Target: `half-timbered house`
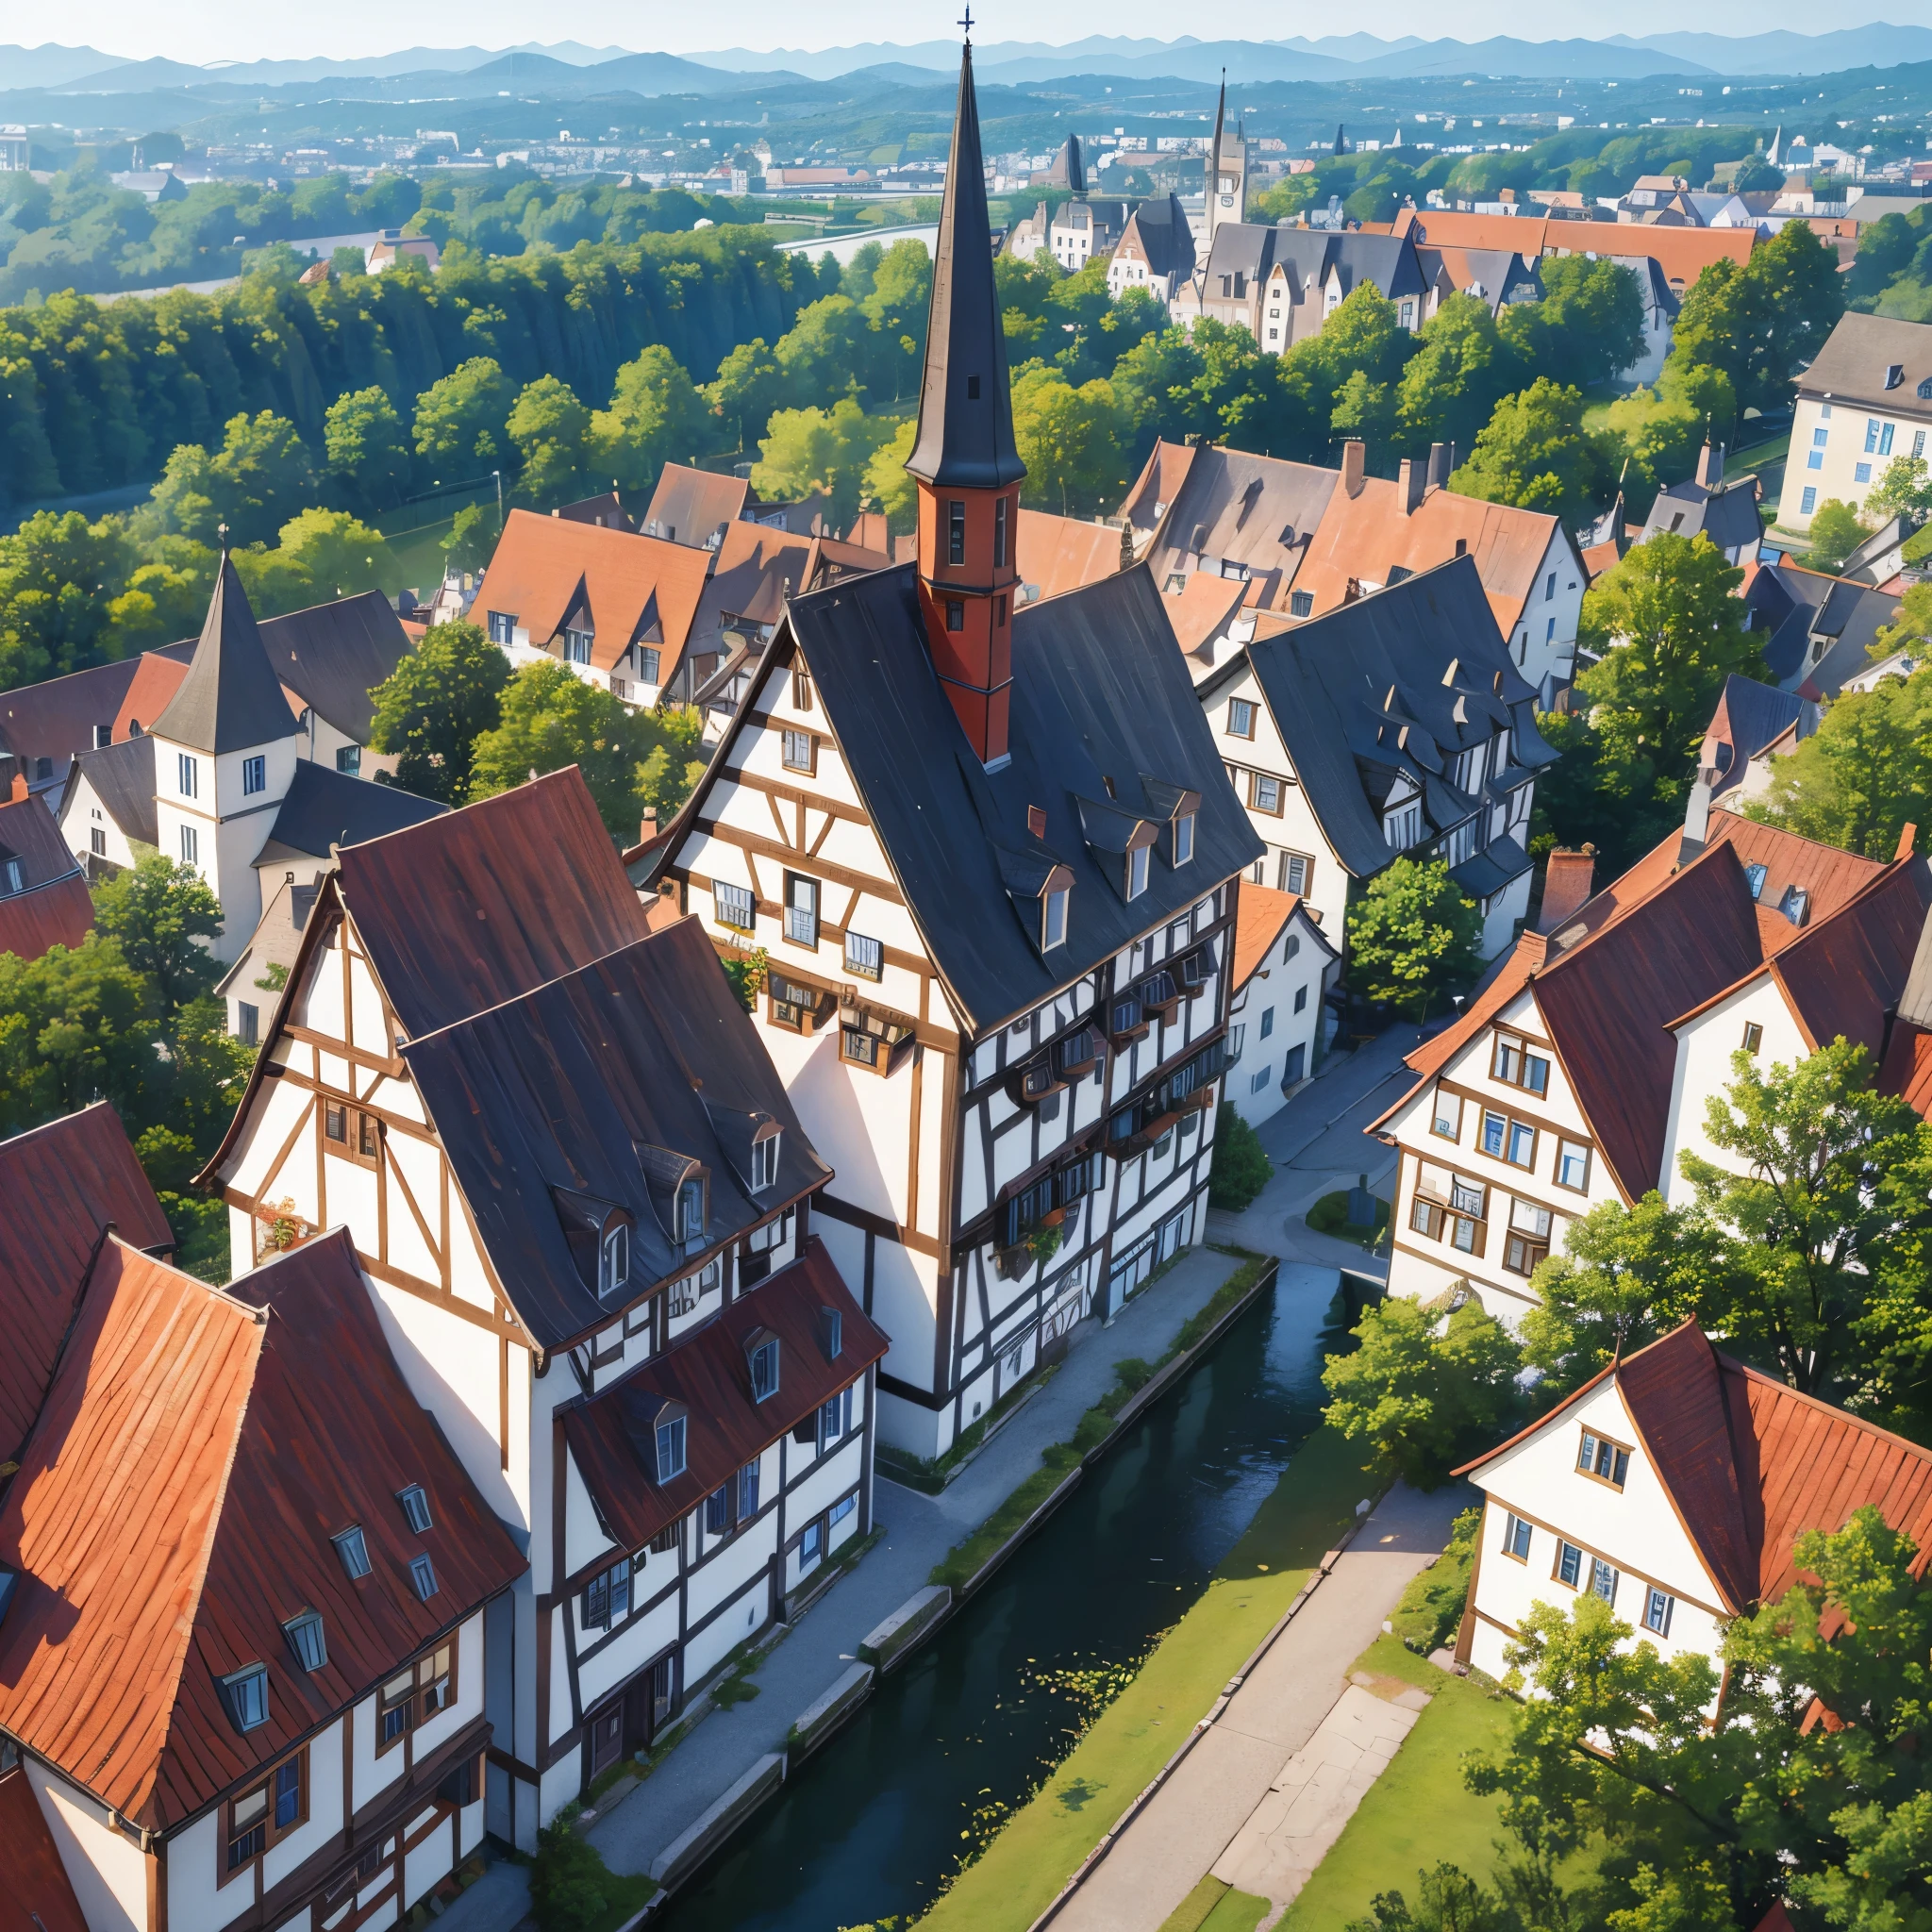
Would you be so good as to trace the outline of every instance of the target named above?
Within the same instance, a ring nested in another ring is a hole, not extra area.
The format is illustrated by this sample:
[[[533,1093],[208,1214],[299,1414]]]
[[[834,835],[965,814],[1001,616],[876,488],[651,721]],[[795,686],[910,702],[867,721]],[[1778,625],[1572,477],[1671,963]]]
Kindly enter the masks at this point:
[[[654,934],[575,768],[388,838],[343,849],[321,886],[236,1122],[208,1173],[230,1205],[234,1252],[246,1256],[346,1226],[404,1372],[493,1509],[527,1551],[531,1569],[492,1625],[489,1827],[521,1845],[591,1777],[660,1736],[691,1689],[829,1577],[834,1555],[871,1528],[872,1367],[886,1348],[817,1240],[808,1204],[829,1176],[701,928],[688,920]]]
[[[908,466],[919,485],[917,560],[793,597],[705,775],[672,827],[632,863],[641,890],[667,891],[729,955],[767,964],[757,1023],[813,1141],[838,1173],[814,1204],[815,1227],[892,1342],[880,1385],[882,1434],[905,1455],[935,1457],[1015,1385],[1084,1314],[1118,1306],[1161,1259],[1199,1238],[1228,1003],[1236,875],[1261,852],[1227,786],[1157,591],[1140,567],[1019,609],[1015,537],[1021,479],[986,212],[969,49],[964,62],[941,225],[918,432]]]

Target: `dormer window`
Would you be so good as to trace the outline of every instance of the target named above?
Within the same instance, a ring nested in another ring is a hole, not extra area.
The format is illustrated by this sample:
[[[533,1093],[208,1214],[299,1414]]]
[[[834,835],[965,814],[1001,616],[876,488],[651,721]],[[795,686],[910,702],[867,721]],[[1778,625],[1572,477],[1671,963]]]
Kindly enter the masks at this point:
[[[842,1311],[828,1306],[820,1308],[820,1336],[827,1359],[833,1361],[839,1359],[842,1352]]]
[[[22,861],[16,857],[0,847],[0,893],[9,897],[22,891],[25,884]]]
[[[1755,901],[1759,898],[1766,879],[1768,868],[1763,863],[1752,863],[1745,866],[1745,876],[1751,898]]]
[[[411,1559],[409,1567],[412,1585],[420,1600],[425,1602],[437,1593],[440,1587],[435,1574],[431,1558],[425,1554],[420,1554]]]
[[[1070,887],[1049,889],[1042,896],[1041,950],[1050,950],[1064,943],[1067,938]]]
[[[608,1296],[622,1290],[627,1285],[629,1271],[629,1227],[620,1220],[605,1233],[600,1248],[598,1291],[600,1296]]]
[[[320,1614],[309,1610],[283,1624],[284,1633],[298,1665],[304,1672],[311,1674],[325,1667],[327,1659],[323,1620]]]
[[[1149,847],[1139,845],[1130,850],[1125,856],[1124,896],[1130,902],[1146,892],[1149,879]]]
[[[347,1576],[352,1580],[358,1580],[370,1574],[371,1565],[363,1531],[358,1524],[338,1534],[331,1539]]]
[[[1779,911],[1794,925],[1804,925],[1808,908],[1808,894],[1806,889],[1795,885],[1787,889],[1780,905]]]
[[[779,1387],[779,1338],[767,1328],[758,1327],[747,1337],[745,1344],[750,1372],[753,1400],[760,1404],[776,1394]]]
[[[1191,862],[1194,854],[1195,814],[1189,812],[1176,817],[1173,823],[1173,838],[1172,863],[1177,868]]]
[[[753,1142],[751,1160],[751,1188],[754,1192],[762,1191],[774,1184],[777,1178],[782,1134],[782,1130],[774,1130]]]
[[[420,1484],[412,1484],[397,1492],[397,1500],[410,1530],[419,1535],[431,1530],[432,1521],[425,1491]]]
[[[265,1724],[269,1720],[268,1674],[266,1664],[256,1663],[218,1679],[217,1689],[226,1715],[237,1731],[245,1734]]]
[[[677,1198],[677,1240],[687,1242],[703,1239],[707,1221],[706,1186],[702,1177],[687,1178],[680,1186]]]

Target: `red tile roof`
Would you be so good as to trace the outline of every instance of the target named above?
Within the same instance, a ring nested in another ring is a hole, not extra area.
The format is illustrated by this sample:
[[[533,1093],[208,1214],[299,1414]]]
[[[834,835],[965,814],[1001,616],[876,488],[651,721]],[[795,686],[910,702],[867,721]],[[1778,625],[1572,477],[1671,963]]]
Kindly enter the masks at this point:
[[[1887,1045],[1878,1081],[1879,1091],[1901,1097],[1923,1116],[1932,1120],[1932,1032],[1902,1017],[1894,1022],[1891,1036]]]
[[[1811,922],[1774,958],[1770,968],[1786,995],[1812,1051],[1840,1036],[1877,1058],[1886,1048],[1886,1023],[1904,990],[1932,898],[1932,877],[1923,858],[1910,857],[1896,862],[1851,902],[1822,921]]]
[[[1239,888],[1233,984],[1237,991],[1249,980],[1303,902],[1301,894],[1290,893],[1243,880]],[[1325,947],[1326,937],[1317,934]]]
[[[1041,598],[1048,598],[1113,575],[1122,568],[1122,530],[1090,521],[1056,515],[1022,508],[1019,516],[1015,559],[1021,581],[1037,589]]]
[[[722,528],[741,518],[752,491],[748,480],[667,461],[662,470],[640,525],[657,537],[703,549]]]
[[[8,893],[0,876],[0,954],[13,953],[25,960],[38,958],[56,943],[76,948],[93,925],[93,908],[86,880],[46,804],[37,797],[24,797],[0,805],[0,859],[16,858],[22,868],[23,891]]]
[[[1792,1548],[1806,1531],[1838,1532],[1860,1507],[1876,1507],[1889,1525],[1910,1536],[1919,1548],[1912,1573],[1922,1576],[1932,1558],[1932,1452],[1724,1356],[1690,1321],[1592,1379],[1556,1408],[1455,1474],[1479,1469],[1546,1426],[1608,1376],[1614,1376],[1660,1479],[1730,1612],[1780,1600],[1799,1578]]]
[[[1206,572],[1196,571],[1186,574],[1180,590],[1162,591],[1162,603],[1182,651],[1192,653],[1222,633],[1245,600],[1247,586],[1236,579],[1224,579]]]
[[[1400,213],[1390,232],[1413,233],[1418,242],[1517,251],[1533,263],[1541,254],[1591,254],[1619,258],[1648,256],[1657,261],[1673,290],[1681,294],[1707,266],[1719,260],[1747,261],[1757,238],[1756,229],[1702,229],[1609,222],[1581,222],[1560,217],[1509,217],[1422,208]]]
[[[112,1106],[102,1102],[0,1142],[0,1201],[7,1202],[6,1239],[0,1241],[0,1324],[9,1344],[0,1351],[0,1461],[16,1461],[46,1394],[93,1255],[109,1224],[129,1245],[144,1249],[172,1249],[174,1237]]]
[[[476,611],[506,614],[527,632],[532,648],[545,649],[581,600],[588,603],[593,633],[591,663],[608,673],[633,641],[647,641],[660,650],[660,679],[670,679],[686,644],[712,561],[710,552],[621,530],[512,509],[476,596]]]
[[[490,799],[340,852],[340,889],[403,1029],[416,1038],[524,993],[645,936],[649,924],[578,769],[572,766]]]
[[[806,1241],[803,1257],[728,1306],[718,1319],[587,1403],[565,1412],[565,1433],[576,1467],[617,1539],[637,1549],[695,1507],[753,1457],[782,1438],[885,1355],[889,1339],[860,1310],[817,1237]],[[688,1407],[686,1474],[662,1487],[648,1479],[631,1431],[651,1428],[657,1404],[669,1397]],[[761,1405],[753,1401],[745,1338],[761,1326],[779,1338],[779,1391]],[[828,1358],[819,1326],[821,1307],[838,1308],[841,1316],[841,1350],[837,1359]]]
[[[527,1568],[396,1369],[345,1231],[337,1230],[219,1291],[111,1240],[97,1259],[51,1391],[0,1511],[0,1562],[23,1574],[0,1634],[0,1728],[136,1824],[170,1830],[368,1691],[394,1668],[511,1584]],[[258,1661],[269,1666],[269,1722],[243,1735],[228,1721],[216,1689],[219,1677]],[[323,1615],[327,1663],[312,1674],[295,1667],[281,1624],[307,1608]],[[328,1535],[360,1524],[373,1568],[363,1580],[349,1580]],[[394,1498],[410,1482],[425,1487],[433,1526],[411,1532]],[[409,1561],[428,1554],[440,1588],[425,1602],[410,1586]]]
[[[88,1925],[39,1804],[25,1772],[18,1769],[0,1777],[0,1932],[89,1932]]]

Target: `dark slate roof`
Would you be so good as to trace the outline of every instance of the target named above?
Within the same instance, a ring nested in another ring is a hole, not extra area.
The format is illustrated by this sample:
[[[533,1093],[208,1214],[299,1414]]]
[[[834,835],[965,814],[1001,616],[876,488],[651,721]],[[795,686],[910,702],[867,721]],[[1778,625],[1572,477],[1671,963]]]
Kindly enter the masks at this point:
[[[1079,141],[1076,135],[1070,135],[1048,170],[1047,185],[1063,187],[1076,194],[1085,192],[1086,183]]]
[[[203,629],[186,677],[150,730],[156,735],[212,755],[265,744],[294,735],[296,727],[279,679],[266,651],[243,589],[231,560],[225,554]]]
[[[1507,835],[1491,840],[1490,843],[1451,871],[1450,877],[1464,893],[1479,904],[1530,869],[1531,860],[1517,840]]]
[[[494,797],[341,851],[338,858],[341,892],[401,1026],[413,1038],[518,996],[647,935],[647,920],[578,770],[572,766]]]
[[[358,744],[368,744],[373,724],[372,688],[385,681],[411,648],[410,639],[381,591],[372,591],[269,619],[258,625],[262,644],[275,674],[322,717]]]
[[[155,745],[144,736],[124,740],[101,748],[79,751],[72,763],[59,804],[62,814],[80,780],[87,780],[110,818],[127,838],[151,845],[158,843],[158,817],[156,802]]]
[[[804,654],[865,808],[933,958],[971,1032],[979,1033],[1042,1000],[1258,858],[1264,849],[1232,793],[1163,606],[1142,565],[1014,613],[1009,764],[989,773],[976,760],[930,663],[914,567],[908,563],[793,599],[786,625]],[[1200,792],[1194,862],[1175,872],[1158,849],[1144,895],[1125,903],[1103,819],[1168,819],[1165,786]],[[1045,858],[1073,871],[1069,942],[1043,956],[1006,884],[1012,866]],[[1045,809],[1044,841],[1028,834],[1028,807]],[[1112,778],[1119,809],[1109,805],[1106,778]]]
[[[1803,721],[1807,705],[1796,694],[1733,673],[1725,680],[1711,728],[1718,729],[1734,755],[1712,787],[1714,799],[1744,777],[1749,759]]]
[[[192,641],[157,654],[141,654],[0,693],[0,750],[22,757],[50,756],[66,758],[95,745],[98,728],[111,729],[146,655],[184,658],[192,652]]]
[[[1757,623],[1772,632],[1763,648],[1767,671],[1784,688],[1820,696],[1834,695],[1845,680],[1869,666],[1868,649],[1879,629],[1894,622],[1901,598],[1877,589],[1787,564],[1755,572],[1743,596]],[[1813,635],[1829,641],[1824,655],[1814,664],[1811,654]]]
[[[449,807],[391,786],[347,775],[317,762],[298,759],[291,787],[276,813],[273,828],[254,863],[264,864],[295,857],[326,858],[333,846],[358,844],[448,813]]]
[[[1932,409],[1920,396],[1919,384],[1932,380],[1932,330],[1922,324],[1854,311],[1841,316],[1818,356],[1796,381],[1801,393],[1868,405],[1921,418]],[[1887,373],[1896,365],[1903,370],[1898,383],[1888,390]]]
[[[698,922],[689,919],[402,1048],[499,1276],[533,1339],[550,1349],[610,1319],[613,1307],[640,1298],[651,1285],[687,1273],[708,1252],[831,1177],[799,1124],[782,1081]],[[631,1217],[631,1288],[610,1305],[602,1304],[574,1257],[556,1191],[627,1210]],[[665,1224],[666,1191],[649,1183],[640,1150],[661,1150],[703,1163],[709,1171],[709,1216],[702,1250],[672,1243]],[[754,1114],[774,1118],[782,1130],[777,1183],[754,1197],[737,1158],[730,1122]]]
[[[1453,783],[1457,756],[1508,724],[1513,730],[1513,764],[1527,773],[1551,763],[1557,755],[1540,736],[1535,720],[1536,691],[1518,673],[1496,626],[1474,559],[1465,555],[1245,648],[1307,800],[1341,862],[1357,877],[1371,877],[1398,856],[1385,841],[1378,812],[1400,773],[1421,789],[1426,832],[1440,832],[1468,817],[1482,802]],[[1239,654],[1201,688],[1205,698],[1234,679],[1244,659]]]
[[[1008,361],[987,208],[970,43],[962,53],[958,102],[935,255],[924,369],[915,445],[905,466],[914,475],[935,486],[995,489],[1019,481],[1026,475],[1013,438]],[[968,398],[968,382],[976,382],[977,397]]]
[[[1169,572],[1184,569],[1189,554],[1244,563],[1256,576],[1271,575],[1257,601],[1270,608],[1282,602],[1275,593],[1283,578],[1293,575],[1339,483],[1339,471],[1207,444],[1194,450],[1150,555],[1157,583],[1164,583]]]
[[[1413,241],[1407,235],[1399,236],[1295,228],[1282,225],[1264,231],[1273,237],[1269,262],[1289,262],[1303,288],[1324,285],[1331,269],[1339,271],[1344,295],[1365,281],[1390,298],[1424,293],[1425,285]]]
[[[1191,224],[1177,197],[1171,192],[1167,197],[1144,200],[1135,209],[1131,218],[1146,255],[1151,275],[1176,275],[1185,280],[1193,275],[1198,253]]]
[[[1755,479],[1740,479],[1710,491],[1693,479],[1668,486],[1657,493],[1646,522],[1645,536],[1670,532],[1690,540],[1701,532],[1721,551],[1750,545],[1753,554],[1762,533]]]

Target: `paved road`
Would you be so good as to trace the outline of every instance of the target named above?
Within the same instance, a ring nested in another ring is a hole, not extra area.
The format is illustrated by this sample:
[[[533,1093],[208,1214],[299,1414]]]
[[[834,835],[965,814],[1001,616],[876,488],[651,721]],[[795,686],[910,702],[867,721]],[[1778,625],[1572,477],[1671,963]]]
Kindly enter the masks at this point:
[[[1445,1545],[1458,1493],[1449,1489],[1428,1496],[1398,1485],[1166,1785],[1124,1834],[1055,1921],[1054,1932],[1156,1932],[1218,1859],[1295,1753],[1304,1747],[1341,1696],[1351,1663],[1375,1638],[1413,1575]]]

